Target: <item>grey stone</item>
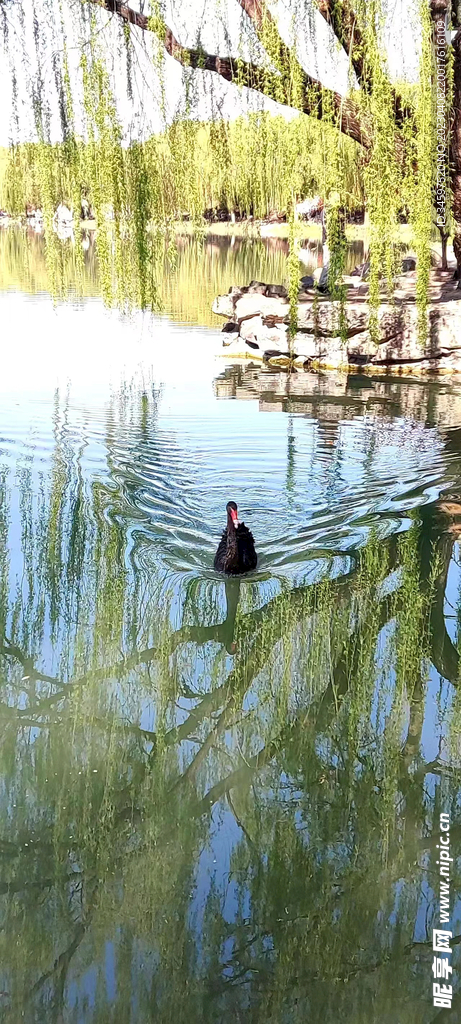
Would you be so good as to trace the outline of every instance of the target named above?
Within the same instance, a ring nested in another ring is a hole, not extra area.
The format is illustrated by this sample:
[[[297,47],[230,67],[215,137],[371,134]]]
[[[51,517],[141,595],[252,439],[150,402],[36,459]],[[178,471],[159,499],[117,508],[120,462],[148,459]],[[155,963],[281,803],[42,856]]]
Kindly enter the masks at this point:
[[[262,336],[264,332],[261,315],[257,315],[241,321],[239,331],[240,337],[246,341],[258,342],[258,337]]]
[[[221,295],[216,297],[212,305],[212,312],[220,316],[223,316],[230,319],[234,316],[234,304],[233,297],[229,294],[225,295]]]
[[[328,265],[321,268],[317,268],[314,272],[314,283],[320,291],[322,290],[326,290],[328,286]]]
[[[288,309],[288,300],[281,298],[271,298],[258,293],[248,293],[237,300],[235,307],[235,317],[239,322],[244,319],[260,314],[266,316],[270,315],[279,316],[281,320],[287,315]]]
[[[248,291],[248,286],[230,286],[228,293],[231,297],[236,298]]]
[[[249,286],[247,290],[249,294],[258,294],[265,295],[268,287],[265,283],[256,281],[252,281]]]
[[[287,298],[288,294],[287,290],[284,286],[280,285],[268,285],[265,294],[269,297],[276,297]]]
[[[359,265],[355,267],[351,274],[352,277],[357,277],[363,280],[367,278],[369,273],[370,266],[370,262],[371,261],[367,260]]]

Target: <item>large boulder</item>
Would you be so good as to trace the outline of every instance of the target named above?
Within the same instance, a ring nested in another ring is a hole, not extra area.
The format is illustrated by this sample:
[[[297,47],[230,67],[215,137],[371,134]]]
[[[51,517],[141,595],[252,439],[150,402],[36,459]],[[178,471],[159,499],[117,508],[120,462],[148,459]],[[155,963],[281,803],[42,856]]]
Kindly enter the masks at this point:
[[[245,341],[249,341],[258,342],[258,338],[262,338],[264,332],[263,329],[262,317],[258,314],[240,322],[239,336]]]
[[[289,304],[287,299],[283,298],[273,298],[260,294],[248,293],[240,297],[235,303],[235,318],[239,323],[243,320],[257,315],[270,316],[279,316],[281,320],[289,314]]]

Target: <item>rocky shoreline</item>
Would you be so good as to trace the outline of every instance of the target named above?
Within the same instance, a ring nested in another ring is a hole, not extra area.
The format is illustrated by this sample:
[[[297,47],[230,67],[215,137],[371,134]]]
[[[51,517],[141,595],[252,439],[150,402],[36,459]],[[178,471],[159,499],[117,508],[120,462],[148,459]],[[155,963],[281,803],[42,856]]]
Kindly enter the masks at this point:
[[[294,366],[314,367],[382,372],[461,372],[461,291],[457,290],[452,271],[433,271],[431,275],[428,312],[429,320],[429,337],[425,349],[421,347],[417,335],[417,310],[415,302],[415,270],[410,270],[396,280],[393,302],[386,301],[384,294],[379,311],[379,344],[372,342],[369,327],[368,285],[359,276],[344,279],[349,292],[345,305],[345,340],[339,334],[339,304],[320,290],[325,281],[319,272],[317,283],[311,278],[301,278],[298,300],[298,331],[293,342]],[[289,304],[286,290],[283,286],[254,281],[245,287],[232,287],[227,295],[217,296],[212,307],[213,312],[226,318],[223,355],[257,359],[273,365],[288,365]]]

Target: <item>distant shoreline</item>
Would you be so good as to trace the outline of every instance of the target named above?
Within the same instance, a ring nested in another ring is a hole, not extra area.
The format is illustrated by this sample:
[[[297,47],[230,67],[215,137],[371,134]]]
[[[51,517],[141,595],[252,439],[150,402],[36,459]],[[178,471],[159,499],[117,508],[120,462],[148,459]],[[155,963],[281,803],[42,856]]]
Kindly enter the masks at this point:
[[[233,223],[229,221],[218,221],[208,222],[198,229],[206,234],[255,239],[264,238],[277,238],[289,240],[290,226],[288,222],[277,222],[271,223],[259,220],[240,220]],[[298,238],[321,242],[322,236],[322,226],[316,223],[300,221],[296,225],[296,234]],[[346,237],[351,241],[362,240],[369,237],[369,229],[367,225],[350,223],[345,226]],[[173,225],[178,234],[196,234],[197,226],[191,221],[176,221]],[[410,241],[412,233],[411,224],[401,224],[398,230],[401,241]],[[264,234],[262,237],[260,230],[262,224],[264,228]]]
[[[163,231],[166,227],[175,234],[189,236],[198,234],[217,237],[255,240],[274,239],[289,241],[290,223],[243,219],[236,221],[207,221],[199,224],[191,220],[176,220],[160,226]],[[298,239],[321,243],[322,237],[322,228],[320,224],[299,220],[296,225],[296,235]],[[362,241],[366,244],[369,239],[369,225],[349,223],[345,227],[346,238],[349,242]],[[412,240],[412,228],[410,224],[400,224],[397,229],[399,240],[411,247]],[[5,221],[3,226],[29,227],[24,217],[12,217]],[[82,231],[97,231],[96,220],[91,220],[81,220],[79,226]],[[436,232],[430,246],[435,252],[440,253],[441,247]],[[448,243],[451,247],[452,241],[451,235]],[[263,225],[263,234],[260,233]]]

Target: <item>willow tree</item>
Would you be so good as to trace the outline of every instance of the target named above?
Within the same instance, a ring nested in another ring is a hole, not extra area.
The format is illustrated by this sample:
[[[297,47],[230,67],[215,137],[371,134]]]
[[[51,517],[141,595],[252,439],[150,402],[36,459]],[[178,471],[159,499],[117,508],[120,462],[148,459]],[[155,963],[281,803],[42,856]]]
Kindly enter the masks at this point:
[[[327,22],[338,46],[346,52],[356,85],[346,97],[328,89],[302,67],[296,44],[288,46],[266,0],[237,0],[251,23],[267,56],[267,65],[263,66],[184,47],[160,15],[149,18],[114,0],[101,0],[102,5],[129,24],[155,33],[171,57],[189,67],[209,70],[230,82],[250,87],[277,101],[297,108],[309,117],[334,123],[340,131],[363,148],[367,202],[371,225],[371,258],[370,303],[375,312],[371,324],[372,333],[378,334],[376,311],[379,304],[379,278],[383,271],[391,291],[395,259],[395,229],[399,209],[407,195],[412,213],[418,259],[417,297],[420,313],[418,330],[422,341],[427,332],[426,305],[430,261],[429,252],[435,179],[436,135],[434,45],[448,25],[459,26],[457,0],[419,0],[417,5],[422,31],[419,88],[411,100],[407,92],[393,86],[387,71],[382,39],[383,7],[381,0],[315,0],[317,10]],[[457,32],[453,44],[454,66],[449,54],[444,85],[445,101],[444,115],[447,141],[452,128],[451,162],[455,229],[454,247],[459,273],[461,269],[461,116],[450,122],[452,101],[457,112],[461,101],[461,32]],[[337,224],[331,217],[331,242],[334,250]],[[332,153],[332,178],[339,173],[337,158]]]
[[[377,336],[377,312],[381,291],[380,278],[384,277],[390,294],[398,250],[397,223],[401,207],[410,208],[418,260],[417,296],[421,340],[426,336],[430,246],[437,161],[437,131],[442,117],[448,143],[443,175],[452,188],[456,259],[461,273],[461,118],[457,115],[461,102],[461,31],[456,32],[447,55],[443,110],[436,103],[435,40],[445,39],[446,26],[461,27],[456,0],[414,0],[421,30],[419,79],[415,85],[393,83],[388,71],[384,38],[385,0],[306,0],[296,19],[310,19],[314,10],[327,22],[331,39],[348,59],[350,88],[344,96],[308,73],[294,34],[277,20],[266,0],[234,0],[243,10],[242,46],[237,54],[229,52],[220,54],[207,52],[199,38],[193,47],[184,44],[173,32],[162,0],[152,0],[148,13],[142,13],[117,0],[83,0],[78,9],[107,11],[121,27],[129,55],[131,33],[140,31],[154,41],[155,66],[160,70],[163,54],[169,55],[193,76],[193,71],[204,72],[283,104],[335,131],[337,140],[348,136],[359,148],[370,227],[370,302],[373,312],[371,328]],[[117,227],[127,212],[132,222],[133,245],[139,259],[142,303],[148,294],[147,265],[153,261],[145,235],[152,218],[148,211],[151,174],[144,150],[132,149],[128,170],[119,153],[121,136],[96,20],[93,16],[81,64],[89,155],[83,156],[75,135],[73,85],[68,70],[65,40],[60,85],[60,106],[66,158],[74,182],[85,169],[98,219],[104,206],[111,202]],[[330,135],[325,159],[324,193],[338,195],[337,209],[347,204],[344,170],[344,153],[339,141],[332,146]],[[41,84],[39,77],[33,87],[38,139],[46,140],[41,107]],[[101,233],[99,246],[106,294],[110,287],[109,246]],[[225,165],[228,158],[228,138],[216,131],[215,159]],[[115,268],[122,277],[127,245],[119,233],[115,249]],[[156,203],[156,214],[169,212],[165,183]],[[334,212],[329,221],[332,247],[341,235]],[[256,46],[252,60],[243,45],[243,36],[251,34]],[[286,184],[294,206],[297,184],[295,172]],[[194,138],[194,112],[189,101],[191,144]],[[52,174],[43,156],[42,182]],[[34,36],[40,30],[34,12]],[[62,20],[63,4],[57,6]],[[157,166],[162,156],[155,154]]]

